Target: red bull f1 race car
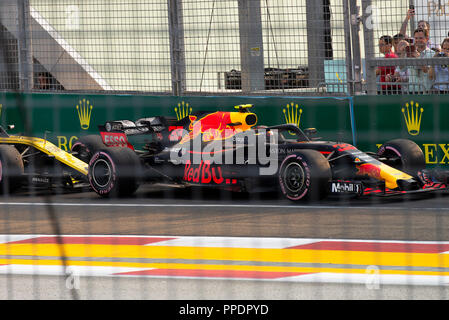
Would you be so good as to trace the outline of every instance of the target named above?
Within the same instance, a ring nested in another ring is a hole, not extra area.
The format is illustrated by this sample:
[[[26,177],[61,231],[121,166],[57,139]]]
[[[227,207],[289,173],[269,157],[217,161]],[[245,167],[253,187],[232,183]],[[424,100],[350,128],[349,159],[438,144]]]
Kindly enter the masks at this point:
[[[197,112],[180,119],[159,116],[140,119],[134,122],[129,120],[109,121],[99,127],[101,137],[87,136],[81,139],[76,152],[85,154],[85,161],[89,161],[88,180],[94,191],[102,196],[130,196],[142,183],[167,182],[189,186],[195,185],[224,188],[229,190],[249,192],[272,189],[280,190],[285,197],[293,201],[320,199],[331,194],[337,195],[350,194],[358,196],[371,195],[380,195],[384,196],[433,191],[447,189],[448,183],[447,172],[426,169],[423,151],[411,140],[399,139],[388,141],[375,153],[362,152],[351,144],[340,142],[322,141],[314,137],[316,130],[312,128],[303,130],[293,124],[283,124],[269,127],[257,125],[257,114],[250,112],[251,105],[239,105],[234,112]],[[82,140],[97,141],[89,148],[89,143],[82,144]]]

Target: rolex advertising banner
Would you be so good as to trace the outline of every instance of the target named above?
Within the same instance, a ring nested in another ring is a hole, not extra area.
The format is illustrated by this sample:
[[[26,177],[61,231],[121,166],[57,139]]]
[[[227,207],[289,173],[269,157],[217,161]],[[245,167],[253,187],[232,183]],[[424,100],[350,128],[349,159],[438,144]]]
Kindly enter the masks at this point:
[[[389,140],[398,138],[409,139],[417,143],[424,152],[426,163],[430,166],[438,166],[443,167],[449,165],[449,97],[442,95],[400,95],[396,96],[378,96],[374,97],[364,96],[354,97],[354,117],[357,145],[362,150],[375,151],[383,143]]]
[[[110,120],[129,120],[134,121],[142,117],[162,116],[173,117],[179,119],[189,116],[192,112],[205,111],[235,111],[234,106],[242,104],[252,104],[251,112],[257,113],[258,119],[258,124],[267,126],[293,122],[303,129],[312,127],[317,129],[317,137],[334,141],[353,143],[353,127],[351,121],[351,110],[349,100],[344,98],[264,97],[231,97],[227,96],[207,97],[184,97],[162,96],[124,95],[44,94],[25,94],[3,93],[0,97],[0,124],[5,128],[9,125],[14,124],[15,128],[9,131],[12,135],[19,133],[45,138],[65,150],[70,150],[71,146],[80,136],[90,134],[98,134],[98,126]]]

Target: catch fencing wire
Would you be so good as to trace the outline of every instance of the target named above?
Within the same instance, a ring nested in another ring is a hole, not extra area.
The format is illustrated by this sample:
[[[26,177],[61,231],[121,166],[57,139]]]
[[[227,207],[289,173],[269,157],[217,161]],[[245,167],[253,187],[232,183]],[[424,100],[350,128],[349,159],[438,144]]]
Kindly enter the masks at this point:
[[[34,92],[60,92],[145,93],[158,95],[175,94],[199,94],[245,95],[257,93],[243,91],[239,83],[244,75],[242,61],[242,44],[254,35],[243,30],[241,26],[246,24],[263,35],[261,41],[255,48],[248,43],[253,58],[265,56],[257,72],[264,73],[266,86],[256,94],[277,95],[287,92],[297,95],[314,94],[331,96],[343,94],[329,82],[346,82],[344,34],[342,0],[331,3],[299,2],[292,0],[247,0],[259,8],[245,16],[245,1],[229,0],[170,0],[169,5],[163,0],[148,2],[136,1],[131,4],[125,1],[88,0],[79,5],[68,5],[63,1],[31,0],[31,36],[33,56],[28,68],[33,70],[30,81],[33,85],[30,90]],[[323,48],[318,44],[317,51],[311,51],[308,41],[308,17],[311,10],[319,11],[317,25],[309,31],[320,35],[324,27]],[[307,68],[309,54],[318,57],[321,70],[319,74],[310,74]],[[2,87],[8,86],[8,78],[2,77],[0,81]],[[172,89],[173,83],[182,83],[180,91]],[[317,93],[317,88],[309,83],[320,83],[321,89]],[[179,45],[171,47],[170,43],[174,38]],[[177,19],[174,29],[168,28]]]

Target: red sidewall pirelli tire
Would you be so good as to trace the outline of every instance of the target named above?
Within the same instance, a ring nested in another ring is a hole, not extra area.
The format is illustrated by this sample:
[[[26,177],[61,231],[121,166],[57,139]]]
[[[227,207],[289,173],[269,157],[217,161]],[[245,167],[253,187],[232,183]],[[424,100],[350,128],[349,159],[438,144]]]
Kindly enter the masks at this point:
[[[329,163],[323,155],[317,151],[313,150],[302,150],[286,157],[282,162],[279,169],[278,177],[281,191],[285,197],[293,201],[303,200],[306,201],[315,201],[324,198],[328,193],[328,184],[332,177]]]
[[[139,158],[134,151],[128,148],[118,147],[109,147],[96,152],[92,157],[89,163],[88,178],[90,184],[93,190],[98,194],[104,197],[123,197],[130,196],[136,191],[139,186],[139,179],[141,176],[141,170],[142,166]]]
[[[22,157],[21,155],[15,147],[11,145],[0,145],[0,193],[4,194],[8,194],[13,192],[17,190],[22,184],[23,180],[24,168]]]
[[[97,135],[88,135],[81,137],[72,145],[71,149],[71,153],[77,158],[86,163],[89,163],[92,156],[98,151],[106,147],[103,142],[101,136]]]
[[[398,158],[401,160],[396,164],[391,166],[397,169],[416,177],[419,171],[425,168],[425,158],[422,149],[414,142],[410,140],[406,139],[395,139],[387,142],[382,145],[379,149],[377,153],[378,157],[391,158]]]

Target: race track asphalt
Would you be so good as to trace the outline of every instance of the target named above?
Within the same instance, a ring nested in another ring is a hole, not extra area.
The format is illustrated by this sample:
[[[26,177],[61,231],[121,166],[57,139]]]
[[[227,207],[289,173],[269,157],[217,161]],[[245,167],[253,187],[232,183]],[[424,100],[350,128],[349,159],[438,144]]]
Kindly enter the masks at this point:
[[[92,192],[57,193],[44,190],[23,191],[11,196],[0,197],[0,235],[56,235],[117,235],[231,237],[349,239],[415,241],[449,241],[449,192],[441,192],[410,197],[352,199],[329,198],[317,203],[293,203],[272,193],[242,194],[216,190],[173,188],[160,185],[141,187],[134,197],[123,199],[104,199]],[[111,299],[117,298],[154,299],[352,299],[448,299],[448,288],[439,286],[435,287],[384,286],[379,290],[369,290],[362,284],[273,283],[246,281],[239,282],[222,280],[168,279],[119,279],[119,286],[111,285],[119,291],[95,291],[96,283],[110,284],[110,279],[90,277],[82,282],[87,291],[79,291],[82,299],[100,298]],[[40,299],[55,291],[45,288],[53,283],[59,293],[49,297],[58,299],[73,298],[67,291],[61,292],[61,281],[41,281],[26,275],[1,275],[0,281],[10,285],[4,288],[14,288],[14,294],[9,291],[0,292],[0,299]],[[141,289],[159,287],[158,295],[153,295],[154,290]],[[227,292],[214,290],[217,286],[227,288]],[[122,296],[123,290],[134,294]],[[271,288],[262,294],[260,289]],[[192,287],[202,290],[188,290]],[[53,279],[42,275],[43,279]]]
[[[313,238],[440,241],[449,240],[449,234],[446,230],[449,225],[449,192],[431,193],[419,196],[403,197],[355,199],[326,199],[317,203],[294,203],[271,193],[262,193],[249,195],[217,190],[185,189],[178,189],[162,186],[152,187],[141,187],[133,198],[121,199],[104,199],[91,192],[56,194],[49,195],[47,191],[37,192],[24,192],[7,197],[0,198],[0,234],[55,234],[54,226],[49,219],[52,215],[56,219],[63,234],[163,235],[198,236]]]

